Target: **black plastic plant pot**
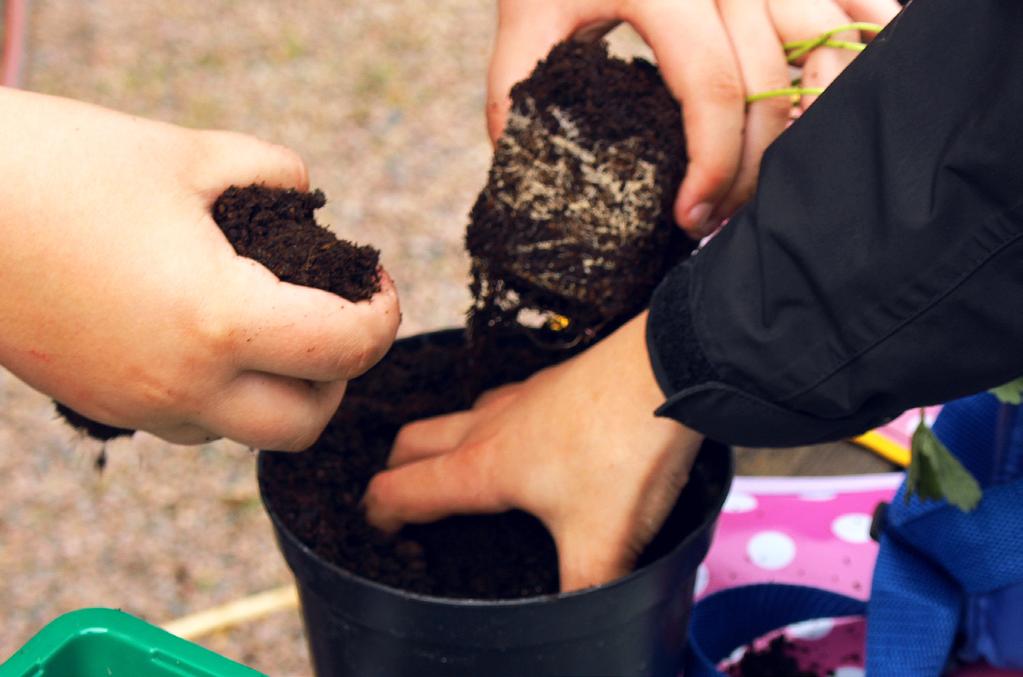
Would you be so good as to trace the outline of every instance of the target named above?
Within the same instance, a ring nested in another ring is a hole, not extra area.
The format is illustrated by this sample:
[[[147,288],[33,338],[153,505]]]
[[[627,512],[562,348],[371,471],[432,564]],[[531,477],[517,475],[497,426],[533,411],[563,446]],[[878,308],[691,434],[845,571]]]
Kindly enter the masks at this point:
[[[497,601],[447,598],[417,594],[379,584],[344,570],[323,559],[299,540],[281,520],[265,485],[267,457],[261,454],[259,468],[261,493],[284,557],[296,578],[312,660],[317,677],[515,677],[589,675],[613,675],[621,677],[677,677],[681,672],[697,567],[706,554],[733,474],[731,449],[708,440],[699,453],[686,490],[635,571],[615,581],[578,592]],[[444,333],[408,338],[403,341],[452,339]],[[695,503],[705,513],[696,521],[691,513]]]

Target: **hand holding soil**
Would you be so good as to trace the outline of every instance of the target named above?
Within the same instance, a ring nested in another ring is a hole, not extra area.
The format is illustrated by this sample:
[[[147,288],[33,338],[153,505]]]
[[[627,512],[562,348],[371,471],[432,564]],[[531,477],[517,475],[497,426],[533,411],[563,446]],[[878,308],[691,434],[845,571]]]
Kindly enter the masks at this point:
[[[572,590],[602,583],[627,573],[640,553],[657,531],[685,483],[703,437],[671,420],[655,418],[652,412],[664,400],[645,355],[644,336],[645,312],[581,355],[538,373],[524,382],[489,391],[470,410],[405,425],[395,441],[388,469],[373,478],[365,498],[369,522],[392,532],[404,524],[429,522],[457,513],[496,512],[519,508],[538,516],[552,534],[558,549],[561,588]]]
[[[253,446],[298,450],[311,444],[338,406],[348,381],[376,362],[393,341],[399,319],[395,289],[384,275],[380,292],[367,302],[352,303],[330,293],[283,282],[256,261],[238,256],[209,214],[214,200],[230,186],[256,184],[305,190],[308,180],[303,163],[292,151],[233,133],[188,130],[57,98],[0,89],[0,144],[6,150],[0,161],[0,263],[6,292],[0,298],[0,361],[23,380],[89,417],[111,425],[148,430],[177,443],[195,443],[222,436]]]
[[[668,87],[683,106],[689,165],[675,204],[675,219],[694,237],[708,235],[753,195],[761,157],[769,144],[785,129],[792,108],[787,97],[770,98],[747,104],[745,96],[790,86],[782,42],[813,38],[829,30],[858,21],[887,24],[901,9],[895,0],[771,0],[753,4],[731,0],[697,0],[688,2],[593,0],[560,3],[543,0],[502,0],[499,5],[499,27],[489,72],[487,107],[488,130],[495,144],[505,128],[511,103],[509,95],[512,85],[526,77],[554,44],[571,37],[587,41],[599,38],[623,21],[632,25],[652,47]],[[833,49],[816,49],[804,58],[803,87],[827,87],[851,61],[855,53]],[[855,30],[833,36],[839,40],[870,39]],[[805,96],[800,107],[805,109],[816,97]]]

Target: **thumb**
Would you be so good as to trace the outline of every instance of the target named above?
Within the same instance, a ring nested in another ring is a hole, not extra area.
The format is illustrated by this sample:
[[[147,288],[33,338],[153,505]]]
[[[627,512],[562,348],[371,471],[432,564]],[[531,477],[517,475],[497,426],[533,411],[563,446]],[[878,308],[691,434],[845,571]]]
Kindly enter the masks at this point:
[[[245,134],[215,130],[202,130],[197,132],[199,161],[196,163],[194,181],[203,192],[209,194],[211,202],[231,185],[246,186],[252,184],[259,184],[277,188],[293,188],[303,192],[309,189],[308,170],[303,160],[295,151],[283,146],[266,142]]]
[[[495,145],[505,129],[511,104],[510,91],[516,83],[527,78],[540,60],[545,58],[553,46],[570,35],[573,27],[569,19],[555,3],[514,1],[501,3],[498,31],[488,71],[486,110],[488,132],[491,140]]]

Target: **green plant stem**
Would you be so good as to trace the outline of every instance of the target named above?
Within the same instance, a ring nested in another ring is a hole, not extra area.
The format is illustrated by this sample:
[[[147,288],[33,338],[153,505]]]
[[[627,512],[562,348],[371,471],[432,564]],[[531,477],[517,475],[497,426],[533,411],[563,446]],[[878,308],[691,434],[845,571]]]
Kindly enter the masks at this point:
[[[787,62],[792,63],[820,46],[859,52],[867,46],[861,42],[831,39],[837,34],[848,31],[862,31],[876,33],[880,32],[883,27],[876,24],[864,22],[855,22],[834,28],[814,38],[784,43],[783,48],[786,53]],[[792,81],[792,87],[782,88],[755,93],[746,97],[746,102],[750,103],[776,97],[797,97],[805,95],[818,95],[823,92],[823,88],[815,87],[798,87],[802,78],[797,78]]]
[[[785,96],[792,97],[797,97],[807,95],[820,95],[825,90],[820,87],[798,87],[794,86],[792,87],[783,88],[761,92],[747,96],[746,102],[751,103],[765,99]]]
[[[783,44],[787,59],[790,63],[800,58],[818,47],[825,46],[861,51],[865,47],[862,43],[849,41],[836,40],[832,41],[832,37],[840,33],[848,31],[863,31],[877,33],[881,31],[883,27],[876,24],[861,22],[856,22],[834,28],[814,38],[806,40],[788,42]]]

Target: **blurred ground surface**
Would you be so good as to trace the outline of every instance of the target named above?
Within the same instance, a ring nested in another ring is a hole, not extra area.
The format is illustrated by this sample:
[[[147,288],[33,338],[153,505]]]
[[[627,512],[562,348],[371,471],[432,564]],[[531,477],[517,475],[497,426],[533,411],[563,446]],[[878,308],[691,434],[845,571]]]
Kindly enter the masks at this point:
[[[465,287],[468,266],[461,240],[469,207],[485,179],[489,153],[482,116],[486,62],[494,23],[492,3],[485,0],[179,0],[173,3],[154,0],[32,0],[26,87],[191,126],[236,129],[293,147],[307,159],[313,180],[331,199],[320,218],[343,236],[379,246],[402,295],[403,335],[461,323],[468,297]],[[158,623],[291,581],[259,502],[250,451],[225,443],[190,449],[172,447],[144,434],[110,444],[108,469],[100,476],[92,466],[98,449],[56,422],[50,401],[0,371],[0,662],[49,620],[66,611],[93,605],[116,607]],[[283,613],[200,640],[207,647],[274,676],[310,674],[298,614]],[[875,467],[859,453],[840,447],[769,455],[743,452],[743,468],[756,472],[845,470],[845,463]],[[635,39],[626,34],[615,39],[622,49],[631,49]]]

